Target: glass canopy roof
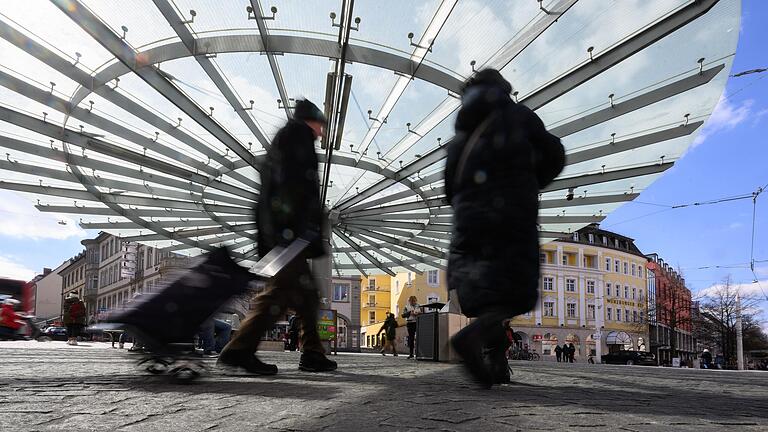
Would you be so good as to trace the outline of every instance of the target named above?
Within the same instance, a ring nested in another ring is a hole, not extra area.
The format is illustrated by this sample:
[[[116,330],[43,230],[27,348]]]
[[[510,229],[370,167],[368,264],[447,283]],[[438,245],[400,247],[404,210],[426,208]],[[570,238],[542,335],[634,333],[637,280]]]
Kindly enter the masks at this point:
[[[720,98],[738,44],[740,0],[658,0],[650,1],[528,0],[356,1],[164,0],[125,2],[114,0],[33,0],[0,3],[0,146],[6,154],[0,162],[0,187],[30,196],[41,212],[78,215],[83,228],[96,229],[191,256],[227,244],[246,265],[256,260],[253,206],[258,199],[258,168],[269,142],[291,113],[292,100],[303,96],[326,108],[337,136],[329,136],[331,150],[317,142],[321,173],[330,162],[328,181],[321,179],[331,216],[334,269],[339,273],[373,273],[445,267],[452,213],[444,198],[442,176],[445,143],[451,140],[460,84],[479,68],[496,67],[513,83],[515,99],[535,110],[566,147],[569,166],[541,195],[540,226],[542,242],[553,239],[605,218],[613,209],[633,199],[684,154]]]

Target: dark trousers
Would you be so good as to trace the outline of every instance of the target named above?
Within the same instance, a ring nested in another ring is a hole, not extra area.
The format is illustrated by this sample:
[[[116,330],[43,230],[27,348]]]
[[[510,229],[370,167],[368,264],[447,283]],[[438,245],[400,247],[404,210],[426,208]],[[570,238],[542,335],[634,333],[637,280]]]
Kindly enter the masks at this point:
[[[67,334],[68,338],[75,338],[81,336],[84,325],[82,324],[67,324],[66,326],[67,330]]]
[[[224,348],[224,352],[231,351],[240,351],[252,354],[256,352],[261,339],[265,332],[271,329],[278,320],[283,317],[289,308],[294,310],[301,325],[301,346],[303,352],[311,351],[325,353],[317,329],[317,318],[319,307],[319,294],[311,273],[308,263],[305,259],[298,258],[290,263],[269,282],[265,291],[256,298],[251,313],[242,323],[229,344]]]
[[[415,322],[407,322],[408,339],[408,343],[409,353],[412,357],[414,354],[415,340],[416,335],[417,323]]]
[[[561,362],[562,353],[560,353],[556,352],[556,360],[557,362]]]

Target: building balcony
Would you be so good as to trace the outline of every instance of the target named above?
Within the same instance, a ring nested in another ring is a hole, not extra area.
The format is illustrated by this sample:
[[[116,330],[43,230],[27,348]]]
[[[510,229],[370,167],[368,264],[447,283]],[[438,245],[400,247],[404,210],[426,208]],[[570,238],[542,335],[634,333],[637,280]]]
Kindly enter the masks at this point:
[[[363,293],[368,291],[371,292],[390,292],[390,289],[386,287],[372,287],[365,286],[362,290]]]
[[[364,302],[361,307],[368,308],[378,308],[389,309],[389,304],[384,302]]]

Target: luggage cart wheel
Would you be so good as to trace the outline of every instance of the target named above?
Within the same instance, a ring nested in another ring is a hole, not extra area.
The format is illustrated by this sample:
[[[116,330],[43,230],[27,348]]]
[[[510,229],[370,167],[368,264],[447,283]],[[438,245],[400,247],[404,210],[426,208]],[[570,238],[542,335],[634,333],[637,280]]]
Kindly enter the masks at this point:
[[[193,381],[199,377],[200,373],[193,369],[194,368],[184,366],[176,368],[170,371],[171,376],[174,381],[178,383],[189,383]]]
[[[139,362],[139,367],[143,367],[144,370],[152,374],[159,375],[166,373],[168,371],[169,363],[163,359],[157,358],[145,358]]]

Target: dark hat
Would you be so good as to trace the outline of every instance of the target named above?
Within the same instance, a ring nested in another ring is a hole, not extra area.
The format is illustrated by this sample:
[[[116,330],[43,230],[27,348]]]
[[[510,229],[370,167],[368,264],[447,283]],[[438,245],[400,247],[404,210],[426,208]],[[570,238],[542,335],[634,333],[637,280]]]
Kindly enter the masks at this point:
[[[321,110],[313,103],[305,99],[301,99],[295,102],[294,118],[298,120],[309,121],[317,121],[323,123],[327,123],[327,119]]]
[[[504,93],[508,94],[512,92],[512,86],[501,74],[498,70],[489,68],[479,71],[467,80],[462,87],[462,93],[466,92],[471,87],[480,85],[484,86],[500,88]]]

